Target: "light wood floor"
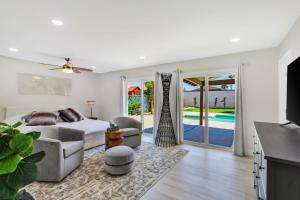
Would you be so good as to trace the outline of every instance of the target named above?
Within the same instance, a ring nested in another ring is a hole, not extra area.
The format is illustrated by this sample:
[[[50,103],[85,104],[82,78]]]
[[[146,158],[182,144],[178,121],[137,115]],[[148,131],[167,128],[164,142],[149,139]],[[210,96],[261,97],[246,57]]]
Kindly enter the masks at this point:
[[[166,175],[143,196],[142,200],[256,200],[255,190],[253,188],[253,175],[252,173],[253,161],[251,157],[239,157],[235,156],[230,152],[193,146],[184,144],[182,148],[189,150],[189,153]]]

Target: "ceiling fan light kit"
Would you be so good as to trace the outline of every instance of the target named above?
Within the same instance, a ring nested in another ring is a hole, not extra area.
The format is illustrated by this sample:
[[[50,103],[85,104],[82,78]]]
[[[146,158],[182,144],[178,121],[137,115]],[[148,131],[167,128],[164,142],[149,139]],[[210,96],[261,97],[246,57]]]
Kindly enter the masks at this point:
[[[73,70],[68,68],[65,68],[61,71],[64,73],[73,73]]]

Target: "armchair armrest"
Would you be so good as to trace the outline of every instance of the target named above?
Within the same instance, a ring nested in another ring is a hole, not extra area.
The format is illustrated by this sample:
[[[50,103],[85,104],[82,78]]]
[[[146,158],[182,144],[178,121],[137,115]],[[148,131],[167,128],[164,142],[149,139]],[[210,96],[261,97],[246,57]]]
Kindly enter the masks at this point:
[[[118,117],[116,118],[112,121],[122,129],[123,128],[136,128],[140,130],[141,133],[142,131],[142,123],[137,120],[133,119],[129,117]]]
[[[46,155],[44,159],[38,163],[37,164],[39,168],[37,181],[38,180],[46,180],[57,181],[63,176],[64,168],[64,161],[63,152],[62,148],[61,141],[55,139],[47,138],[39,138],[38,140],[34,142],[33,148],[33,152],[35,153],[37,152],[44,151]]]
[[[83,140],[84,142],[85,133],[84,131],[75,129],[68,128],[62,127],[60,127],[58,132],[58,136],[59,140],[63,142],[70,141],[78,141]]]
[[[140,130],[141,133],[142,131],[142,123],[134,119],[130,119],[128,126],[134,128],[136,128]]]

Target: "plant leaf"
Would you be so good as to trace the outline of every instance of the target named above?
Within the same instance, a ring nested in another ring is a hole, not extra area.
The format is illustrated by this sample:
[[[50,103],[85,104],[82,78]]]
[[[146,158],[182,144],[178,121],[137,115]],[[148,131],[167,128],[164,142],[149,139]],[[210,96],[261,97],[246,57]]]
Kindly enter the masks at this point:
[[[22,121],[21,123],[20,121],[12,125],[13,128],[16,128],[22,125]]]
[[[42,151],[37,153],[36,153],[29,156],[23,159],[22,162],[29,162],[36,163],[42,160],[45,156],[46,155],[44,151]]]
[[[32,140],[36,140],[40,137],[41,133],[42,132],[38,132],[34,131],[35,132],[30,132],[25,135],[28,135],[30,136],[34,139]]]
[[[18,192],[16,197],[15,200],[34,200],[34,199],[30,193],[29,193],[24,189]]]
[[[17,129],[11,129],[11,135],[14,135],[12,136],[22,133]]]
[[[0,160],[1,160],[13,154],[15,152],[13,151],[9,148],[7,148],[3,151],[0,151]]]
[[[0,178],[0,197],[1,199],[5,199],[9,200],[10,199],[14,199],[15,196],[18,190],[16,190],[12,188],[9,187],[6,182],[7,175],[1,175]]]
[[[6,128],[6,130],[5,129],[3,133],[7,133],[8,135],[11,135],[11,136],[15,135],[16,131],[19,131],[15,129],[12,128],[11,126],[7,128]],[[16,131],[15,130],[16,130]]]
[[[2,122],[0,122],[0,126],[4,126],[8,127],[10,126],[6,123]]]
[[[11,129],[8,127],[0,127],[0,133],[4,133],[8,131],[7,130]]]
[[[14,153],[9,147],[9,141],[11,138],[11,136],[7,135],[3,135],[1,136],[0,137],[0,160],[3,159],[8,156]]]
[[[14,172],[16,169],[21,159],[21,157],[17,154],[10,156],[1,160],[0,161],[0,175]]]
[[[19,134],[17,135],[16,135],[10,140],[9,145],[12,150],[16,153],[20,154],[24,153],[32,146],[33,142],[33,141],[32,137],[24,134]]]
[[[31,183],[36,180],[37,176],[37,167],[34,163],[28,162],[20,162],[16,170],[12,173],[7,176],[6,182],[8,186],[15,189],[19,189]]]
[[[31,146],[31,147],[27,149],[28,150],[19,154],[21,157],[25,157],[30,156],[33,150],[33,146]]]

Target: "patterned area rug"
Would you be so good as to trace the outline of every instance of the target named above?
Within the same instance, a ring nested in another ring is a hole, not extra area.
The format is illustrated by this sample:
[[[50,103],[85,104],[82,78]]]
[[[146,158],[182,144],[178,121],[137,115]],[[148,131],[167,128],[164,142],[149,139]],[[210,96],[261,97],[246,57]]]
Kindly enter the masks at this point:
[[[143,142],[142,146],[136,150],[134,168],[129,174],[115,177],[107,174],[104,170],[104,164],[103,159],[104,151],[104,147],[100,147],[94,148],[85,152],[84,161],[80,167],[73,172],[60,183],[48,183],[36,182],[24,188],[33,195],[38,200],[58,200],[62,199],[67,200],[135,200],[140,199],[143,195],[147,191],[181,159],[189,152],[178,147],[164,148],[158,147],[151,143]]]

